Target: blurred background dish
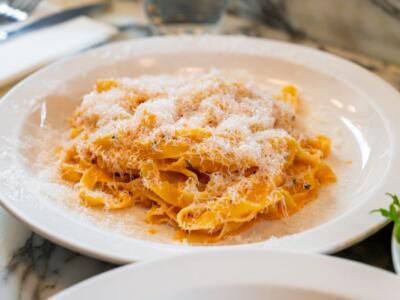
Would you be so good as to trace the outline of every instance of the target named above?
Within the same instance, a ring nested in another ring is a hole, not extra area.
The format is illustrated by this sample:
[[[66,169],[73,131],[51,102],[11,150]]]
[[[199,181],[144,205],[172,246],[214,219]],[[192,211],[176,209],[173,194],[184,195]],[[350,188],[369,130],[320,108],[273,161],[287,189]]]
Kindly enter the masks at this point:
[[[108,272],[85,281],[51,298],[51,300],[111,299],[175,300],[194,299],[192,300],[208,299],[213,300],[222,299],[243,300],[248,299],[261,300],[265,299],[284,300],[310,300],[325,299],[329,300],[352,299],[363,299],[368,300],[389,299],[400,292],[400,278],[390,273],[364,265],[340,259],[311,255],[280,252],[241,250],[243,251],[218,251],[206,253],[197,253],[150,262],[131,265]]]
[[[191,0],[193,1],[177,0],[166,1],[160,0],[145,0],[144,4],[147,16],[155,29],[155,32],[164,34],[195,33],[216,32],[215,28],[223,16],[228,2],[227,0]]]

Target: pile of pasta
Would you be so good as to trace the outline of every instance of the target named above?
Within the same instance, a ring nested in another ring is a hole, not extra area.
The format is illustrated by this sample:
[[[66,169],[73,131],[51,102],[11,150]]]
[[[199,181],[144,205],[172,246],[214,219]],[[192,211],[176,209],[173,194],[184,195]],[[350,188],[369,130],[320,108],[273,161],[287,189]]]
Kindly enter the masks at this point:
[[[286,86],[276,95],[258,87],[254,83],[230,78],[216,71],[191,73],[102,80],[97,81],[94,91],[86,95],[71,120],[70,140],[64,145],[60,166],[60,174],[63,179],[73,184],[79,193],[81,203],[86,206],[114,210],[124,209],[133,206],[143,207],[147,210],[146,221],[151,224],[165,223],[175,227],[179,238],[196,243],[215,242],[242,231],[259,220],[283,218],[295,213],[310,201],[316,198],[322,185],[336,181],[335,174],[324,160],[329,156],[331,143],[330,139],[323,135],[310,138],[296,129],[296,115],[299,104],[298,90],[293,86]]]

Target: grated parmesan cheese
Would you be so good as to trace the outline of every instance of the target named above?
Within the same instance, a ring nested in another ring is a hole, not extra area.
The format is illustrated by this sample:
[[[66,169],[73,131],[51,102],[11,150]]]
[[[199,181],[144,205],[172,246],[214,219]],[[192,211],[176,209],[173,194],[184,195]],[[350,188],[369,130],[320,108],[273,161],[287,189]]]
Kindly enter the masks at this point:
[[[275,151],[266,140],[291,135],[290,131],[293,122],[294,110],[291,106],[281,101],[275,101],[271,93],[256,86],[251,82],[239,81],[216,70],[205,72],[195,72],[153,76],[147,75],[134,79],[126,78],[116,79],[117,85],[109,90],[91,93],[85,96],[81,105],[75,113],[74,126],[84,128],[88,136],[79,136],[73,142],[77,148],[78,155],[85,159],[99,156],[111,171],[127,174],[137,171],[137,156],[140,152],[135,143],[148,144],[156,151],[160,141],[171,143],[185,142],[190,144],[190,153],[201,154],[213,161],[222,158],[236,162],[240,173],[251,167],[256,167],[268,176],[278,174],[285,162],[285,151]],[[197,141],[175,134],[178,130],[185,128],[204,128],[210,135]],[[96,145],[95,140],[105,136],[119,137],[113,140],[113,147],[105,149]],[[213,173],[210,181],[218,185],[218,175]]]

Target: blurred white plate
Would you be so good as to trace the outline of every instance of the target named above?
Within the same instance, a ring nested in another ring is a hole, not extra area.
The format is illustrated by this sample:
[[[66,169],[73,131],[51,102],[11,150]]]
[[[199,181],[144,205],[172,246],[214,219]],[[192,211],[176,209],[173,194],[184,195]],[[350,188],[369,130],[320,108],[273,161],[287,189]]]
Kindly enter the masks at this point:
[[[317,255],[311,255],[280,252],[247,250],[241,251],[225,251],[205,253],[196,253],[158,260],[146,263],[133,264],[110,271],[87,280],[54,296],[51,300],[109,299],[178,300],[189,299],[193,300],[204,299],[212,300],[221,299],[237,300],[242,299],[263,300],[270,299],[279,300],[304,299],[311,300],[322,299],[326,300],[353,299],[390,299],[400,293],[400,278],[391,273],[379,269],[342,259]]]
[[[290,82],[296,84],[313,109],[321,106],[327,114],[320,114],[321,128],[314,128],[333,136],[334,153],[341,154],[341,148],[345,153],[344,158],[353,161],[342,171],[337,170],[339,175],[338,189],[331,202],[316,200],[290,219],[268,223],[266,230],[287,226],[300,232],[295,234],[250,244],[231,246],[211,246],[217,248],[289,249],[304,252],[332,252],[346,247],[362,239],[380,228],[383,222],[380,216],[368,213],[373,209],[387,206],[389,201],[383,195],[387,192],[394,192],[400,185],[400,159],[399,126],[400,96],[392,87],[371,73],[352,63],[329,54],[305,47],[270,40],[239,37],[207,36],[201,37],[182,36],[151,38],[113,44],[60,61],[34,74],[11,90],[0,102],[0,202],[8,211],[27,224],[35,231],[51,240],[71,249],[109,261],[121,263],[156,258],[179,253],[208,250],[210,246],[195,246],[162,243],[135,238],[112,230],[107,230],[93,222],[88,222],[69,210],[57,205],[42,188],[42,183],[36,179],[38,171],[31,160],[38,155],[35,149],[27,147],[32,139],[32,131],[41,131],[42,125],[67,128],[65,120],[79,103],[81,96],[89,91],[98,78],[164,73],[184,69],[194,69],[216,67],[229,70],[247,70],[260,81],[277,86]],[[324,220],[303,228],[296,222],[302,214],[308,214],[309,222],[324,216]],[[327,207],[331,210],[325,216]]]

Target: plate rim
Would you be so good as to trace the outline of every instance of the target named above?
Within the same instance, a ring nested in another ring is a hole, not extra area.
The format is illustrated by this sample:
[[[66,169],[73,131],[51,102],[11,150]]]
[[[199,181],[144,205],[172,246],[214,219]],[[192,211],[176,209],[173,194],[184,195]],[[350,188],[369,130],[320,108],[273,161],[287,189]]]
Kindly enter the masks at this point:
[[[65,300],[74,299],[82,291],[94,290],[98,285],[106,286],[108,281],[116,290],[115,282],[134,277],[144,281],[153,274],[157,285],[157,280],[167,277],[159,274],[158,270],[166,270],[173,279],[157,289],[162,293],[167,290],[178,291],[177,286],[181,285],[187,275],[186,272],[180,272],[181,268],[189,263],[198,272],[207,274],[202,281],[198,286],[210,286],[216,282],[220,285],[237,284],[247,285],[251,281],[258,284],[277,285],[282,287],[287,286],[323,293],[342,292],[334,295],[353,298],[374,299],[383,298],[385,292],[389,295],[393,295],[393,289],[374,291],[378,289],[373,285],[368,285],[364,280],[366,276],[374,279],[379,276],[379,283],[390,284],[400,292],[400,277],[389,271],[359,262],[337,257],[315,254],[300,253],[292,251],[282,251],[249,249],[245,250],[235,249],[226,249],[224,250],[212,250],[204,252],[195,252],[125,265],[94,276],[76,284],[52,296],[49,300]],[[225,268],[239,263],[246,264],[246,271],[240,268],[241,272],[235,272],[229,271],[229,275],[222,279]],[[302,272],[302,277],[296,271],[303,268],[305,263],[309,269],[315,272]],[[275,273],[278,264],[283,266],[284,271]],[[145,282],[138,283],[140,293],[142,288],[146,289]],[[342,291],[346,285],[349,291],[345,295]],[[188,281],[183,286],[193,288]],[[126,289],[126,291],[137,291],[132,284],[132,290]],[[263,268],[264,264],[273,268]],[[353,274],[350,276],[343,276],[343,274]],[[253,281],[256,276],[257,282]],[[318,282],[317,286],[313,285]]]
[[[176,42],[178,46],[190,42],[197,43],[202,47],[201,51],[205,51],[204,47],[211,43],[212,47],[208,48],[206,53],[214,53],[219,51],[223,53],[253,54],[263,56],[268,56],[270,49],[275,49],[281,47],[292,50],[294,54],[299,55],[299,52],[307,56],[316,55],[330,61],[354,70],[357,75],[377,85],[392,97],[383,98],[384,107],[393,106],[387,99],[395,97],[400,101],[399,93],[382,79],[352,62],[328,53],[312,48],[296,44],[272,40],[239,36],[205,36],[201,37],[185,36],[169,36],[165,37],[151,37],[140,39],[113,43],[75,55],[62,59],[45,67],[22,80],[3,96],[0,102],[0,109],[7,104],[7,99],[11,99],[13,94],[32,80],[52,69],[88,55],[95,55],[104,51],[119,47],[150,43],[168,43]],[[81,244],[72,237],[57,237],[57,230],[46,228],[37,221],[30,218],[21,210],[0,190],[0,205],[34,231],[54,242],[72,250],[107,261],[117,263],[125,263],[154,257],[146,253],[131,255],[117,255],[100,250],[94,245],[89,243]],[[338,251],[352,245],[377,231],[387,223],[383,218],[371,216],[366,227],[358,230],[352,236],[337,242],[325,242],[324,246],[315,247],[311,252],[328,253]],[[398,149],[400,145],[397,136],[393,134],[393,128],[388,120],[382,118],[382,110],[376,110],[388,133],[390,143]],[[156,244],[163,248],[162,255],[158,253],[153,256],[155,257],[167,255],[187,250],[174,248],[173,251],[168,251],[164,244],[150,242],[137,239],[131,239],[140,242],[144,242],[149,245]],[[225,248],[263,248],[263,242],[226,246],[212,246],[216,249]],[[341,219],[361,208],[368,214],[365,208],[368,201],[359,204],[337,219]],[[394,173],[395,166],[400,167],[400,158],[394,157],[395,164],[390,164],[386,173]],[[400,182],[390,178],[386,184],[382,181],[381,186],[398,186]],[[332,224],[332,220],[321,225],[301,233],[295,234],[297,236]],[[243,42],[248,43],[243,53],[243,48],[238,50],[232,47]],[[390,110],[385,110],[385,116],[390,115],[391,122],[395,119]],[[375,204],[385,206],[388,202],[382,199]],[[251,44],[260,48],[248,52]],[[201,246],[191,246],[196,252],[196,248],[210,248]],[[153,53],[164,53],[157,51]],[[309,253],[309,250],[302,250]]]

